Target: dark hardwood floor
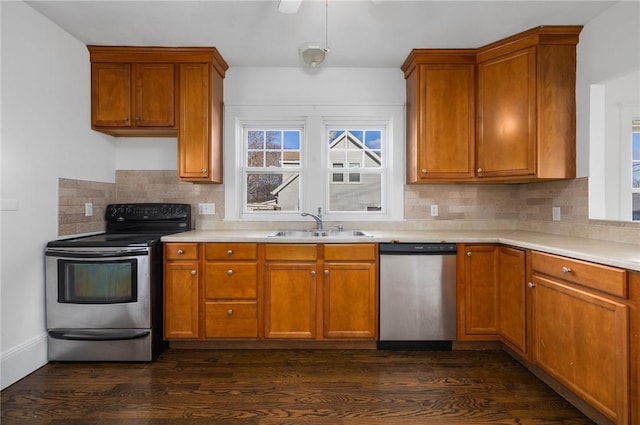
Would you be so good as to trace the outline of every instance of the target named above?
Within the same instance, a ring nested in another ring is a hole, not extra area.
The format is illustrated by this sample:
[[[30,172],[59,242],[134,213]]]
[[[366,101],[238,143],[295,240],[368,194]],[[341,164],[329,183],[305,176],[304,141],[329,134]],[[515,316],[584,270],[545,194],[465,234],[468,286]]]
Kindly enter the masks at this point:
[[[172,350],[165,351],[158,361],[150,363],[51,363],[1,392],[1,424],[110,425],[187,425],[221,424],[264,425],[287,424],[305,425],[378,424],[593,424],[589,420],[504,352],[496,350],[466,351],[282,350]]]

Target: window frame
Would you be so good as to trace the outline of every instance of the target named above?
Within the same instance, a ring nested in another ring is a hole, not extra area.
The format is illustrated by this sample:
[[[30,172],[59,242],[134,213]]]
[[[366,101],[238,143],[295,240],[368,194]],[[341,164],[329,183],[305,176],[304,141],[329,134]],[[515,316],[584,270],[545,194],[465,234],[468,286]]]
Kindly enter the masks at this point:
[[[403,220],[404,210],[404,106],[399,104],[381,105],[225,105],[225,169],[224,173],[225,221],[260,221],[271,222],[282,221],[291,222],[307,222],[309,217],[302,217],[301,212],[315,213],[318,207],[322,207],[324,221],[366,221]],[[330,177],[327,166],[328,156],[325,148],[325,126],[328,122],[332,126],[355,128],[364,125],[386,125],[388,152],[386,158],[388,165],[384,183],[387,193],[382,195],[387,207],[385,211],[332,212],[328,211],[328,181]],[[301,151],[300,212],[273,211],[261,212],[244,212],[243,199],[246,195],[243,178],[244,143],[243,138],[243,128],[260,126],[275,128],[296,127],[301,129]]]

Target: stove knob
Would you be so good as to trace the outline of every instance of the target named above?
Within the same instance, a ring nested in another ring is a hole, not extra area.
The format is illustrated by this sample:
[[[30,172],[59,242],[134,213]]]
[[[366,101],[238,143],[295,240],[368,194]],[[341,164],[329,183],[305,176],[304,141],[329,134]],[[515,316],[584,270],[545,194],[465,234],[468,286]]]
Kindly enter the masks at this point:
[[[176,207],[176,210],[175,211],[177,215],[181,215],[183,212],[183,211],[182,207]]]
[[[108,211],[108,215],[112,217],[116,216],[118,212],[118,208],[116,207],[110,207]]]

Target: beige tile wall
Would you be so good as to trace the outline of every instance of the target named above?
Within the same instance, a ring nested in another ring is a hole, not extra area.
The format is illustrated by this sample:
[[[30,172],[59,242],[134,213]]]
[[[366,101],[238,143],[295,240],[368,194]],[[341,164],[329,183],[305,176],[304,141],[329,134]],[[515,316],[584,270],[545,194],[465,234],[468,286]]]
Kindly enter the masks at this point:
[[[58,224],[58,232],[59,236],[71,235],[103,231],[105,227],[104,222],[104,215],[106,206],[114,200],[116,191],[115,184],[109,183],[87,181],[59,178],[59,201]],[[93,203],[93,215],[89,217],[85,217],[85,203]]]
[[[518,229],[640,244],[640,223],[628,223],[593,221],[588,219],[588,177],[573,180],[522,184],[445,184],[405,185],[405,221],[388,223],[357,223],[370,229],[475,229],[479,228],[508,229]],[[111,202],[175,202],[191,204],[195,228],[213,229],[218,228],[272,228],[292,223],[244,223],[222,222],[224,215],[224,185],[178,182],[175,170],[143,171],[118,170],[115,184],[77,181],[60,179],[60,235],[80,233],[102,229],[104,206]],[[197,205],[201,202],[215,202],[216,214],[212,216],[201,216],[197,214]],[[94,215],[90,221],[84,217],[84,202],[94,202]],[[561,207],[561,222],[552,221],[552,209],[555,205]],[[439,214],[436,218],[429,215],[431,204],[438,204]]]

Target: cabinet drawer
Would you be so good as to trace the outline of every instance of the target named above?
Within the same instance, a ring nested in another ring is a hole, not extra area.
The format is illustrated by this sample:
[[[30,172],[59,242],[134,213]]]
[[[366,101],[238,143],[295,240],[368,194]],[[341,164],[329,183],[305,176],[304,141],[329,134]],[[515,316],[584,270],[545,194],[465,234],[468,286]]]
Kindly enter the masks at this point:
[[[315,260],[317,259],[317,246],[314,244],[267,244],[265,247],[265,260],[280,260],[293,261],[300,260],[304,261]]]
[[[324,259],[330,261],[348,261],[369,260],[373,260],[377,259],[376,244],[326,244],[324,247]]]
[[[538,252],[532,252],[532,268],[534,272],[538,272],[567,281],[581,285],[616,296],[624,298],[628,298],[627,272],[622,269],[563,257],[550,254],[546,254]]]
[[[205,263],[205,297],[208,299],[230,299],[234,298],[253,299],[257,297],[257,263],[249,263],[215,262],[215,263]]]
[[[227,260],[231,259],[236,260],[253,260],[257,259],[257,244],[253,243],[207,243],[205,246],[205,258],[208,260]]]
[[[165,255],[165,259],[170,260],[191,260],[198,259],[198,243],[166,243],[164,249]]]
[[[205,337],[210,338],[256,338],[258,335],[258,325],[257,302],[207,302],[205,306],[206,323],[205,328]]]

